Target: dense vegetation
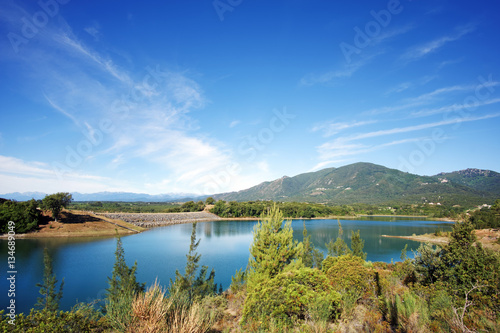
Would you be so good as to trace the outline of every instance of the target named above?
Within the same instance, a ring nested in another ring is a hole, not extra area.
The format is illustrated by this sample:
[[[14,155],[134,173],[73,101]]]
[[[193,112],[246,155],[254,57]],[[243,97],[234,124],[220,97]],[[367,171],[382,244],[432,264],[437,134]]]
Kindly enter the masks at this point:
[[[389,206],[362,204],[342,205],[337,206],[311,203],[295,202],[252,201],[244,202],[239,202],[235,201],[227,202],[220,200],[209,211],[221,217],[231,217],[235,218],[244,217],[258,217],[263,213],[267,211],[276,203],[286,218],[307,218],[337,216],[374,215],[412,215],[427,216],[433,218],[455,218],[461,213],[465,211],[463,207],[454,206],[422,204],[416,205],[396,203]]]
[[[21,233],[25,233],[35,229],[41,221],[41,212],[37,208],[40,204],[34,200],[23,202],[18,202],[7,200],[3,200],[0,204],[0,231],[6,234],[9,230],[9,221],[13,221],[15,226],[14,230],[16,234]]]
[[[478,210],[476,210],[470,213],[470,220],[473,225],[475,229],[494,228],[500,228],[500,199],[495,201],[494,205],[490,207],[484,207]]]
[[[179,203],[157,202],[115,202],[97,201],[95,202],[73,202],[68,208],[76,210],[82,210],[98,212],[104,212],[115,213],[119,212],[124,213],[168,213],[191,212],[202,211],[205,207],[204,201],[193,202],[195,201],[189,201],[181,204]]]

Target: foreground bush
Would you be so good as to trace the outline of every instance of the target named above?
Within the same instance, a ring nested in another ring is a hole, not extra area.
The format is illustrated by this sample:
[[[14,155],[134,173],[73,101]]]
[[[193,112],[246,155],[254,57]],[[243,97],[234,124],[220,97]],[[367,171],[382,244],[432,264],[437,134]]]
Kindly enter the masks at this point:
[[[15,325],[9,324],[10,317],[2,316],[0,323],[0,332],[36,333],[43,332],[56,332],[60,333],[71,332],[105,332],[108,328],[103,320],[99,320],[97,315],[91,315],[87,312],[82,310],[62,311],[37,311],[32,309],[28,315],[20,314],[16,315]]]
[[[267,328],[271,320],[279,323],[285,326],[289,326],[299,319],[305,319],[308,314],[318,315],[320,311],[326,312],[326,316],[330,318],[334,316],[338,308],[340,297],[331,287],[325,275],[320,270],[304,267],[290,267],[281,273],[270,279],[263,278],[263,280],[255,284],[253,288],[248,292],[243,315],[243,320],[247,322],[253,320],[259,323],[261,328]]]

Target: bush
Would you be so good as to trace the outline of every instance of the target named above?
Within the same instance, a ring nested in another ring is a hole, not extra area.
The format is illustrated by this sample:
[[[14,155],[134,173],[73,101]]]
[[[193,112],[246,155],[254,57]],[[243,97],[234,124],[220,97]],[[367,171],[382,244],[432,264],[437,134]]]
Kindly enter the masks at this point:
[[[0,331],[5,332],[33,333],[44,332],[56,332],[60,333],[69,332],[104,332],[108,328],[102,320],[97,321],[94,316],[89,316],[85,311],[75,310],[65,312],[63,311],[36,311],[32,309],[29,315],[20,314],[16,315],[15,325],[8,324],[10,318],[2,315],[4,311],[0,311],[1,318],[0,325]]]
[[[304,267],[290,267],[273,278],[268,278],[264,277],[248,292],[243,315],[244,322],[250,319],[257,321],[262,321],[261,328],[267,328],[271,318],[276,323],[287,326],[291,325],[296,319],[304,319],[309,311],[318,311],[318,302],[321,303],[321,308],[327,306],[327,311],[330,318],[334,316],[337,312],[340,299],[339,294],[334,291],[330,285],[325,275],[320,270]]]
[[[370,271],[364,265],[364,260],[351,254],[335,257],[328,257],[323,261],[322,268],[326,275],[333,289],[340,292],[346,290],[351,290],[355,289],[364,292],[368,287],[368,282],[370,278]]]
[[[37,208],[38,204],[34,199],[26,202],[18,202],[7,200],[0,204],[0,232],[7,233],[9,230],[8,222],[13,221],[14,223],[15,233],[25,233],[36,229],[41,221],[41,213]]]

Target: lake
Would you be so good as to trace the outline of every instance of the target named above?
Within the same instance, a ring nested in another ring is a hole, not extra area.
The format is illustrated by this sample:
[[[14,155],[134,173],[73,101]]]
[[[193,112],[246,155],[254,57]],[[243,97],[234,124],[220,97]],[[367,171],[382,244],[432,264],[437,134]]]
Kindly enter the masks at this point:
[[[16,312],[27,312],[34,305],[39,294],[36,284],[43,280],[43,248],[47,247],[53,259],[54,271],[59,282],[64,277],[65,281],[61,303],[61,309],[68,310],[78,301],[87,302],[104,297],[115,259],[116,241],[112,236],[105,238],[74,238],[20,239],[16,240]],[[169,280],[174,278],[176,268],[183,273],[189,248],[192,224],[180,224],[151,229],[142,233],[122,237],[126,260],[129,266],[138,263],[137,278],[139,282],[146,282],[149,287],[157,277],[162,285],[168,286]],[[236,270],[246,267],[249,256],[249,248],[253,238],[252,233],[256,221],[216,221],[197,223],[197,236],[201,241],[197,252],[202,255],[200,263],[216,269],[215,281],[227,289]],[[452,223],[420,220],[408,218],[377,218],[350,220],[341,220],[345,241],[349,246],[351,230],[355,231],[360,230],[361,237],[365,242],[364,252],[368,253],[367,260],[388,262],[399,261],[401,251],[407,243],[409,250],[418,248],[419,242],[402,239],[381,237],[381,235],[408,235],[434,232],[438,228],[446,231],[451,230]],[[301,242],[304,221],[313,243],[326,254],[325,244],[332,238],[336,239],[338,232],[338,220],[293,220],[294,237]],[[7,240],[0,240],[1,280],[0,278],[1,309],[6,309],[9,299],[7,295],[9,284],[5,277],[7,270]],[[408,250],[408,256],[414,255]]]

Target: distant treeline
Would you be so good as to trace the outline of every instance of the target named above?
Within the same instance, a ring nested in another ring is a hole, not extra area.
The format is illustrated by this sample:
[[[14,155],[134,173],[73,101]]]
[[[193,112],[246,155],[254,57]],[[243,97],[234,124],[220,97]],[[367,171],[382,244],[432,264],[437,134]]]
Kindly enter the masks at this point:
[[[278,202],[277,205],[285,217],[290,218],[307,218],[337,216],[374,215],[417,215],[426,216],[434,218],[453,218],[463,212],[465,208],[449,206],[424,204],[417,205],[403,204],[381,205],[358,204],[346,205],[329,205],[313,203],[293,202]],[[267,212],[274,203],[273,201],[257,201],[239,202],[233,201],[227,202],[219,200],[210,211],[211,212],[221,217],[259,217],[263,212]]]
[[[427,216],[433,218],[455,218],[460,214],[465,212],[465,208],[457,205],[453,206],[447,205],[389,203],[384,205],[357,204],[341,205],[299,202],[276,202],[286,218],[308,218],[334,216],[379,215],[412,215]],[[165,213],[194,212],[204,210],[206,205],[216,204],[210,211],[221,217],[258,217],[274,205],[274,201],[249,201],[243,202],[231,201],[227,202],[220,200],[216,202],[210,197],[204,201],[179,203],[155,202],[74,202],[67,208],[79,210],[87,210],[97,212],[119,212],[142,213]]]
[[[191,212],[202,211],[205,207],[205,203],[202,201],[195,202],[191,201],[180,204],[181,203],[157,202],[116,202],[97,201],[93,202],[74,202],[67,208],[77,210],[84,210],[98,212],[104,212],[115,213],[119,212],[126,213],[168,213]]]

